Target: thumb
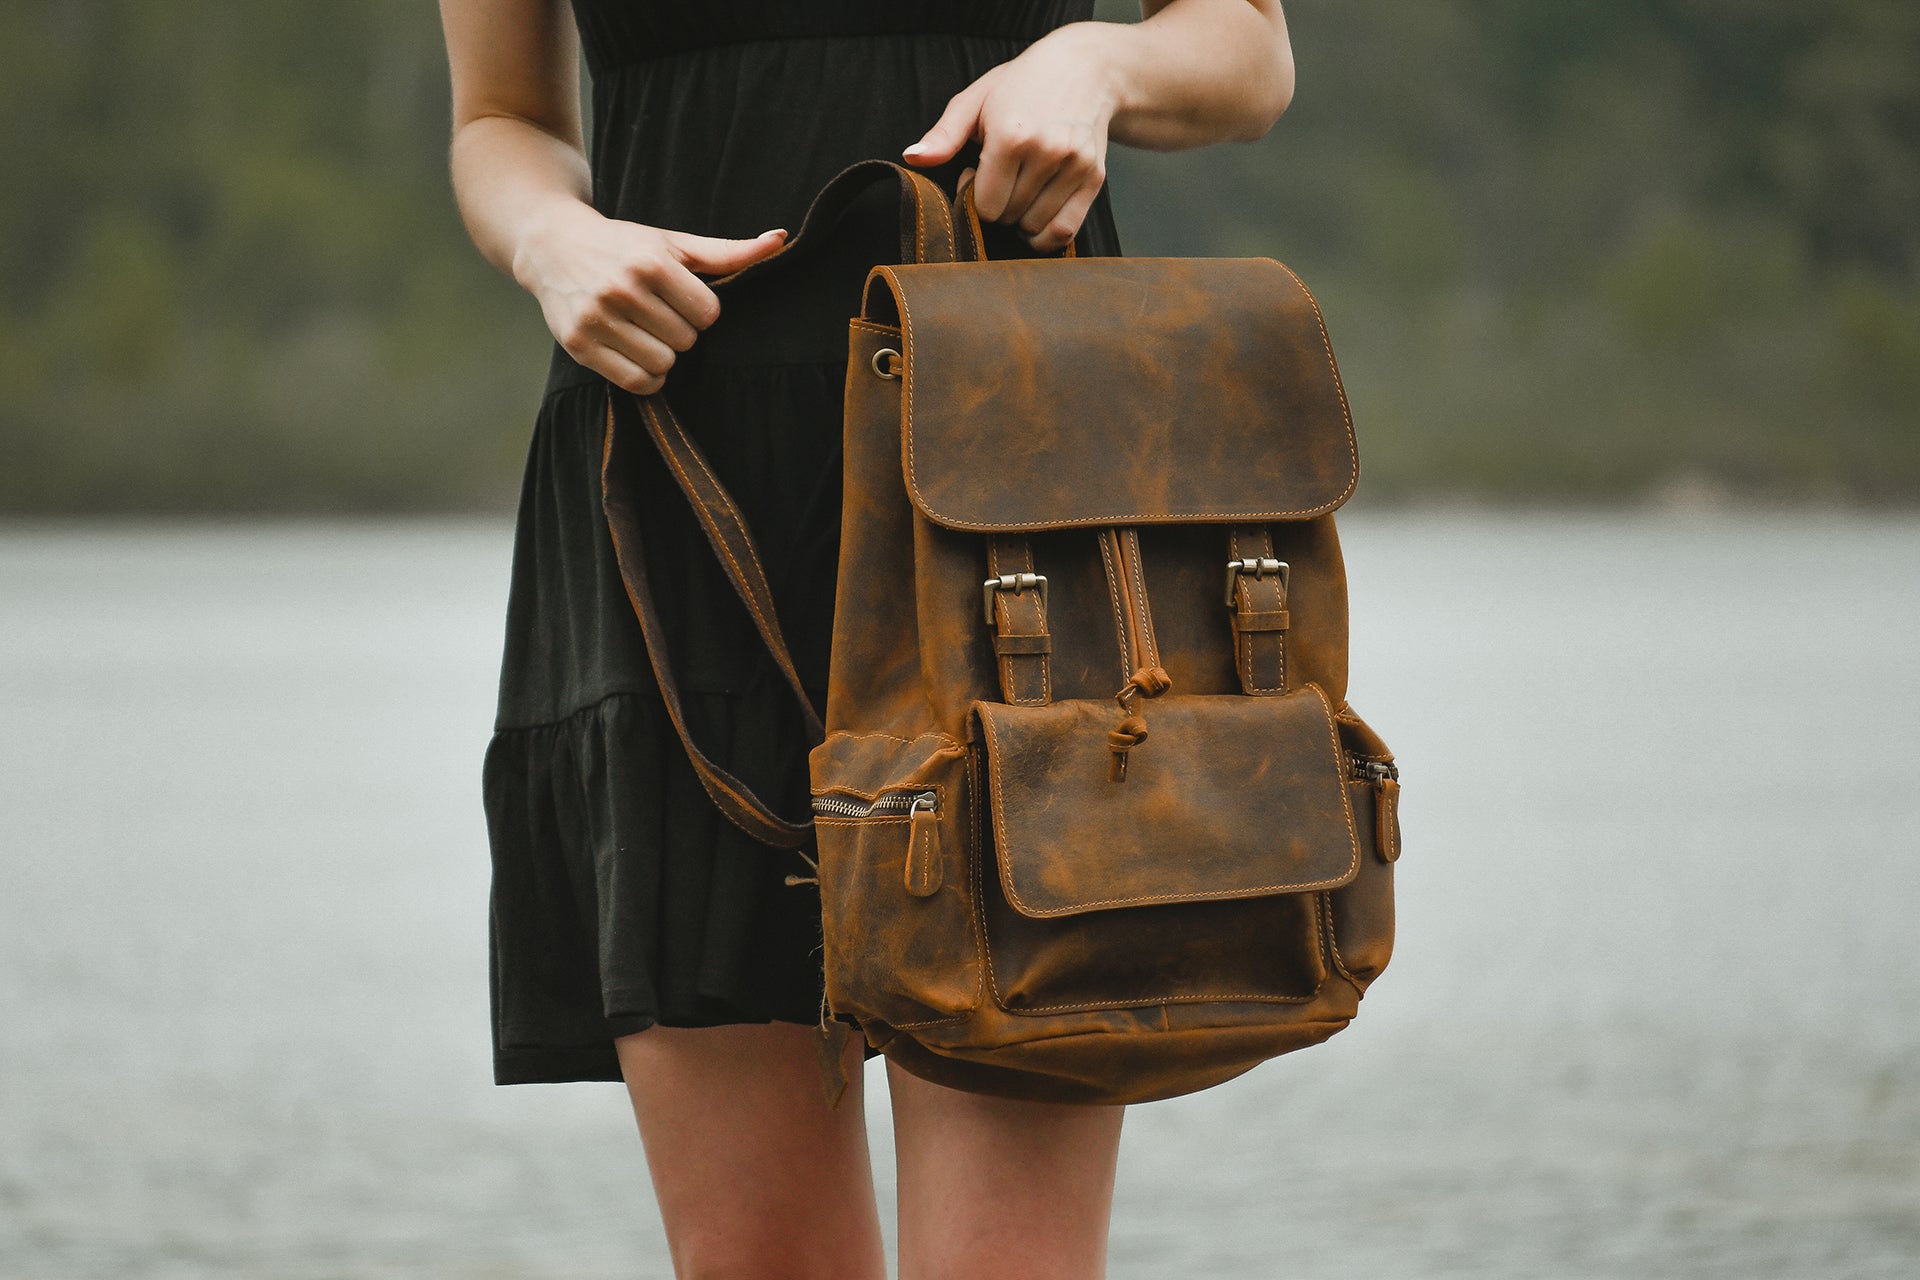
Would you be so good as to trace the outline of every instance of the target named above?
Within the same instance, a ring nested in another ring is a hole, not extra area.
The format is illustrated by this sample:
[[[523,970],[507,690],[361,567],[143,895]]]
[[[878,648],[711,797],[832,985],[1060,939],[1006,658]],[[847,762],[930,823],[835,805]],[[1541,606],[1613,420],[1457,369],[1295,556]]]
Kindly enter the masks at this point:
[[[723,239],[675,231],[666,232],[667,243],[679,262],[694,272],[712,275],[729,274],[775,253],[785,246],[787,232],[776,228],[751,239]]]
[[[911,164],[921,167],[937,166],[951,160],[973,135],[978,125],[981,101],[984,95],[979,88],[981,81],[976,81],[951,99],[941,116],[922,138],[903,151],[903,157]]]

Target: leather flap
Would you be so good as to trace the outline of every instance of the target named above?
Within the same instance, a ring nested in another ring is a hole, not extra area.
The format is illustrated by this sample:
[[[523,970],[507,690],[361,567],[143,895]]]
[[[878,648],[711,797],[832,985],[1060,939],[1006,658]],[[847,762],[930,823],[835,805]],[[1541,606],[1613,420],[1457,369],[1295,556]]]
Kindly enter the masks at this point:
[[[1252,522],[1313,517],[1345,502],[1358,480],[1358,458],[1347,403],[1317,303],[1291,270],[1268,259],[1134,259],[1110,258],[909,265],[877,268],[869,281],[867,317],[901,325],[904,351],[903,465],[910,498],[930,520],[956,529],[998,531],[1183,521]]]
[[[1121,714],[1111,701],[1071,700],[1038,707],[975,702],[987,756],[991,823],[1005,895],[1017,911],[1036,919],[1143,905],[1264,896],[1332,888],[1354,878],[1360,855],[1331,708],[1318,687],[1308,685],[1288,695],[1263,699],[1223,695],[1165,696],[1143,702],[1150,737],[1132,750],[1124,782],[1109,781],[1107,735]]]

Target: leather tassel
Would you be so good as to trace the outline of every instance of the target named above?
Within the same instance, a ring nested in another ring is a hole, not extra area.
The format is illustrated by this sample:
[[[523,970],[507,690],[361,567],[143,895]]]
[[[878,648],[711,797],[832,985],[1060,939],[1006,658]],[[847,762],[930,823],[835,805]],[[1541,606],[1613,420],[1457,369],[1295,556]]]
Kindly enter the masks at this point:
[[[943,884],[944,869],[937,814],[932,807],[916,807],[912,812],[909,830],[909,846],[905,866],[905,887],[910,894],[923,898],[932,896]]]
[[[1400,830],[1397,815],[1397,807],[1400,785],[1396,779],[1388,777],[1380,780],[1376,789],[1376,847],[1384,861],[1391,863],[1397,861],[1400,852],[1399,843]]]

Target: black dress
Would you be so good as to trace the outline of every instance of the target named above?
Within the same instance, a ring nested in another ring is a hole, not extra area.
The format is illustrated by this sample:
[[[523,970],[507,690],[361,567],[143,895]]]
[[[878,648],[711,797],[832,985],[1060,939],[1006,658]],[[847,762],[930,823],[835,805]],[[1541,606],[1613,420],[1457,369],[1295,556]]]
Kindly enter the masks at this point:
[[[821,996],[818,891],[784,883],[802,860],[755,843],[722,819],[697,782],[665,711],[616,567],[601,509],[599,473],[608,385],[556,349],[530,450],[518,515],[496,729],[483,770],[492,859],[491,942],[495,1079],[501,1083],[620,1078],[611,1038],[651,1026],[816,1020]],[[572,0],[594,86],[591,143],[595,206],[610,216],[709,235],[747,238],[773,226],[797,229],[812,194],[840,169],[863,158],[896,158],[936,120],[951,95],[1055,26],[1088,17],[1092,0]],[[748,341],[723,341],[728,315],[675,367],[666,392],[744,510],[772,580],[780,622],[816,705],[824,705],[839,529],[845,324],[798,323],[807,299],[795,299],[789,321],[777,304]],[[663,468],[646,477],[645,556],[678,663],[693,730],[717,761],[788,814],[806,810],[808,743],[792,700]],[[1079,237],[1083,253],[1118,252],[1104,194]],[[932,175],[950,190],[966,156]]]

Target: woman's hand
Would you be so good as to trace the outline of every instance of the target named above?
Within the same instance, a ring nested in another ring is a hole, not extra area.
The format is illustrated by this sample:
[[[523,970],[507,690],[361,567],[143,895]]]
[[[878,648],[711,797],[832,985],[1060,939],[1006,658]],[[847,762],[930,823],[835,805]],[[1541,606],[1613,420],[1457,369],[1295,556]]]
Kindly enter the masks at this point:
[[[454,127],[451,163],[455,195],[474,242],[487,259],[535,295],[553,335],[575,360],[628,390],[644,395],[659,390],[676,359],[720,313],[717,298],[695,273],[727,274],[774,253],[785,243],[785,232],[770,231],[750,240],[716,239],[605,218],[589,204],[592,183],[581,137],[578,37],[567,0],[440,0],[452,74]]]
[[[908,163],[923,167],[947,163],[974,137],[982,143],[974,186],[976,207],[982,218],[1019,225],[1035,250],[1056,252],[1077,232],[1104,181],[1108,139],[1137,147],[1172,150],[1263,136],[1288,106],[1294,87],[1293,59],[1280,0],[1142,0],[1142,23],[1081,22],[1059,28],[1007,63],[993,68],[955,96],[929,133],[903,153]]]
[[[748,240],[717,239],[606,218],[584,204],[568,201],[530,223],[514,251],[511,269],[516,280],[537,298],[547,324],[557,341],[576,361],[629,391],[644,395],[659,390],[676,359],[719,314],[719,302],[711,288],[694,273],[718,275],[734,272],[779,250],[787,233],[777,229]]]
[[[1010,61],[987,72],[954,97],[927,135],[902,153],[910,164],[927,168],[950,161],[971,138],[981,138],[981,156],[974,182],[975,206],[983,219],[1018,224],[1035,250],[1050,252],[1063,248],[1075,235],[1104,182],[1109,123],[1120,101],[1102,23],[1062,27]]]

